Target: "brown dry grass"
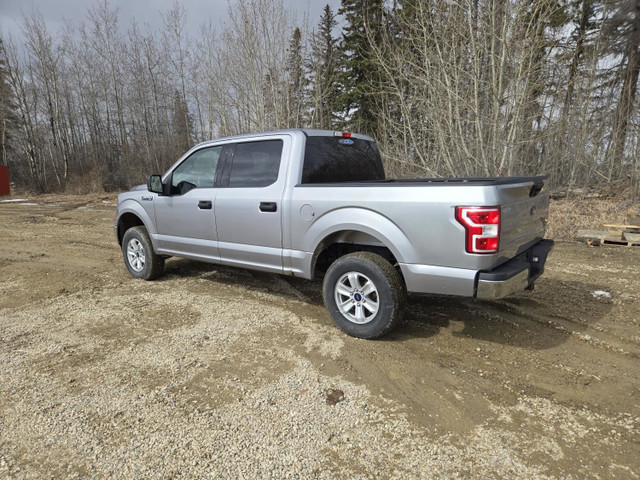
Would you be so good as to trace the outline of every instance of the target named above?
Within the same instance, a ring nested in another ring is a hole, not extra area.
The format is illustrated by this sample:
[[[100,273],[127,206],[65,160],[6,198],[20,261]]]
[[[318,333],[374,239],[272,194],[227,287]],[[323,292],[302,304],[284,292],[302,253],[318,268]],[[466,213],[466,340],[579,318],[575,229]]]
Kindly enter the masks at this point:
[[[631,201],[627,199],[611,198],[603,198],[574,198],[551,201],[547,237],[559,240],[574,240],[579,229],[604,229],[603,224],[631,224],[636,225],[640,224],[640,203]]]
[[[83,175],[76,175],[72,176],[68,179],[64,189],[66,194],[78,195],[91,194],[97,194],[104,193],[102,174],[98,168],[94,168]]]

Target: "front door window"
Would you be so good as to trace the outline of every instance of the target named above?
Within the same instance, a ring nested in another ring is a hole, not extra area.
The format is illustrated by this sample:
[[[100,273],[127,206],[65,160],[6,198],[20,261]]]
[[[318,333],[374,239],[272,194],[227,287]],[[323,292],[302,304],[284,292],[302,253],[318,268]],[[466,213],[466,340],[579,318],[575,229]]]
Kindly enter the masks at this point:
[[[195,152],[177,167],[173,172],[171,188],[173,194],[182,195],[195,188],[213,188],[215,182],[217,166],[223,146],[218,146],[201,149]]]

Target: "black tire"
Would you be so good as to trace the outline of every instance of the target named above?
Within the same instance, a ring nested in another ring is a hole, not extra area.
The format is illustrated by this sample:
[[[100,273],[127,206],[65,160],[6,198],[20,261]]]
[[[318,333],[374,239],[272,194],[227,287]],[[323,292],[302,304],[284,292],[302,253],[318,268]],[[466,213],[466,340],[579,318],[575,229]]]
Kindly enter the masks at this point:
[[[323,282],[323,294],[325,305],[336,325],[349,335],[360,338],[371,339],[382,337],[396,327],[402,320],[406,304],[406,289],[400,274],[387,260],[376,254],[369,252],[357,252],[340,257],[328,269]],[[337,303],[342,304],[342,310]]]
[[[132,277],[147,280],[152,280],[163,274],[165,259],[154,252],[152,244],[145,227],[141,226],[136,226],[128,229],[123,236],[122,245],[122,251],[125,264]]]

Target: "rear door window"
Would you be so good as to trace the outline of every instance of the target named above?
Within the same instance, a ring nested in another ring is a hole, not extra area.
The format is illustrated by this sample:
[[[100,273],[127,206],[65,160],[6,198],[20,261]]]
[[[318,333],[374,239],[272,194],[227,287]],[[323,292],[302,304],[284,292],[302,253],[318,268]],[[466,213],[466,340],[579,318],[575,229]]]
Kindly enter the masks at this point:
[[[230,187],[264,187],[273,184],[277,180],[279,171],[283,147],[283,140],[270,140],[240,143],[236,144],[231,166],[228,185]]]

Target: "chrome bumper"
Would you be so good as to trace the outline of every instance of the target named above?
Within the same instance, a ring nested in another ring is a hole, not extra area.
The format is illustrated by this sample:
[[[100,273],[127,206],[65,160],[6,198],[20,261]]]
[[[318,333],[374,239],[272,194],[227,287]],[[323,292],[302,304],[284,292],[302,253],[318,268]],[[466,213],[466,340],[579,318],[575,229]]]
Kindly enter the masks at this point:
[[[479,279],[477,286],[476,298],[481,299],[500,299],[525,289],[529,286],[529,269],[527,268],[506,281],[495,281]]]
[[[533,288],[534,282],[544,271],[544,266],[548,255],[555,243],[551,240],[546,239],[539,242],[517,257],[493,270],[479,273],[477,283],[475,297],[479,299],[499,299],[528,288]]]

